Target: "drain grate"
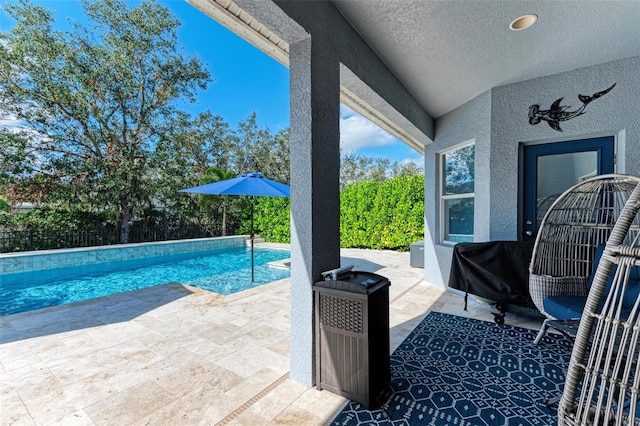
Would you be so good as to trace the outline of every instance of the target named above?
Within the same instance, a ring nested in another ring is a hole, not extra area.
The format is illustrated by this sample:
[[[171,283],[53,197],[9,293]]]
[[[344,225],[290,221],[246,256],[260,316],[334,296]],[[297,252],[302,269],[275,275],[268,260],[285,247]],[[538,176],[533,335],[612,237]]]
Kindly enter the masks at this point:
[[[216,422],[216,426],[222,426],[226,425],[241,414],[252,406],[269,393],[289,378],[289,374],[286,373],[267,387],[253,397],[217,423]]]

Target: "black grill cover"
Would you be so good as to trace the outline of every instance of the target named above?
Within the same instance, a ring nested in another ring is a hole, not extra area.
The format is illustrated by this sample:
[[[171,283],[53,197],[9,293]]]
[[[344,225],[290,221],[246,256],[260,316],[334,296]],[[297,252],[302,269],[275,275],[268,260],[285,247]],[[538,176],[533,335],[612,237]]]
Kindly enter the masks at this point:
[[[449,287],[496,302],[534,308],[528,289],[529,265],[533,250],[533,242],[505,241],[494,241],[479,243],[459,243],[454,248],[449,281]]]

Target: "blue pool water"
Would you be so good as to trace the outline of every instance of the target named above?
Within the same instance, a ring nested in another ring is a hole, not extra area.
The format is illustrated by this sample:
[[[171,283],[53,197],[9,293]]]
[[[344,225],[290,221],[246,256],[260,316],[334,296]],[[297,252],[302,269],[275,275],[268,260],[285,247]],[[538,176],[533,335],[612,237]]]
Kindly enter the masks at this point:
[[[268,267],[267,262],[285,259],[290,256],[290,251],[259,248],[255,248],[255,282],[251,283],[251,264],[250,249],[242,248],[221,249],[194,253],[175,254],[168,256],[138,259],[40,271],[0,275],[0,316],[22,312],[94,298],[147,287],[174,281],[225,295],[233,293],[289,277],[290,270]]]

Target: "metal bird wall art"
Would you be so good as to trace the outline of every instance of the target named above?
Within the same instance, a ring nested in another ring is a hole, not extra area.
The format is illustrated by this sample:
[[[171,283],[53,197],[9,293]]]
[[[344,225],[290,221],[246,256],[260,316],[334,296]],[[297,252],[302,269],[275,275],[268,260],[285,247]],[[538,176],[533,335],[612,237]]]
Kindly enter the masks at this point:
[[[564,106],[560,105],[564,98],[560,98],[555,101],[548,110],[540,110],[540,106],[536,104],[530,106],[528,115],[530,125],[536,125],[542,121],[546,121],[552,129],[560,132],[564,131],[560,127],[560,122],[569,120],[583,114],[585,109],[588,104],[610,92],[615,87],[617,83],[615,83],[607,89],[596,93],[591,96],[578,95],[579,100],[582,102],[582,106],[574,111],[566,111],[571,106]]]

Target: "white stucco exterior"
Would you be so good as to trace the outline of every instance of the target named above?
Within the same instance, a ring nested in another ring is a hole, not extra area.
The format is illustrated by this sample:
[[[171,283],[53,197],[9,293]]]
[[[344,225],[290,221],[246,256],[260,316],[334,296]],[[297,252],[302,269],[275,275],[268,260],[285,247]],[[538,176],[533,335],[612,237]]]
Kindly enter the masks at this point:
[[[425,281],[445,287],[448,281],[453,247],[440,241],[439,210],[439,181],[438,158],[441,153],[467,140],[476,139],[474,241],[517,240],[521,238],[519,228],[521,169],[519,165],[522,145],[559,142],[605,136],[615,136],[617,154],[616,173],[640,174],[640,61],[640,56],[625,59],[490,89],[486,92],[436,120],[434,143],[427,146],[425,152],[425,215],[427,224],[425,251]],[[591,95],[614,84],[617,86],[608,94],[590,104],[584,115],[562,123],[562,132],[555,131],[544,122],[534,125],[529,124],[527,113],[530,105],[550,106],[557,98],[565,97],[563,105],[579,106],[578,94]]]

